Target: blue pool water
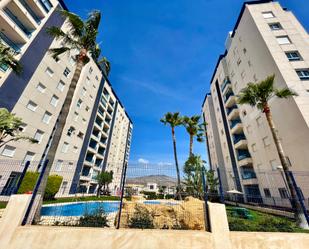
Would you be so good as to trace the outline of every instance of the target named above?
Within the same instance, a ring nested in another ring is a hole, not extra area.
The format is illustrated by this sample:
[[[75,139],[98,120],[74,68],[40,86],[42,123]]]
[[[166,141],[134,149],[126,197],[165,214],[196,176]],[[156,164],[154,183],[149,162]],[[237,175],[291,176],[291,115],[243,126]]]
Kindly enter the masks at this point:
[[[117,201],[113,201],[115,202],[85,202],[69,204],[60,205],[46,206],[42,208],[42,213],[40,213],[44,216],[80,216],[86,213],[91,213],[95,212],[98,208],[103,209],[107,214],[110,213],[118,211],[119,207],[119,202]]]

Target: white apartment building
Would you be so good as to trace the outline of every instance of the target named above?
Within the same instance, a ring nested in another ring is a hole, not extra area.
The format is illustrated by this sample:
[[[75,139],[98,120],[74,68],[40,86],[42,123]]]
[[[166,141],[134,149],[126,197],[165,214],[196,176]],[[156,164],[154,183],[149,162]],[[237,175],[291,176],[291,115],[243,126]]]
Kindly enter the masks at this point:
[[[289,100],[271,99],[270,105],[274,121],[284,149],[290,163],[290,167],[305,198],[309,198],[309,168],[307,164],[309,157],[309,35],[295,17],[292,12],[284,8],[277,2],[263,0],[244,3],[233,31],[229,33],[225,43],[226,51],[219,58],[211,80],[210,93],[206,95],[202,108],[204,118],[207,123],[207,146],[211,168],[220,170],[222,183],[224,191],[230,190],[234,188],[249,196],[256,197],[260,196],[265,204],[276,197],[287,200],[288,192],[280,171],[280,162],[265,115],[257,109],[246,105],[238,105],[236,101],[238,93],[250,82],[257,82],[264,79],[270,75],[275,74],[275,87],[281,88],[289,87],[300,95]],[[246,201],[255,201],[254,197]]]
[[[57,9],[66,7],[62,1],[52,0],[6,0],[0,2],[0,21],[1,27],[0,36],[1,42],[14,49],[17,53],[17,57],[23,66],[23,73],[19,77],[4,66],[0,67],[0,107],[5,107],[24,121],[23,131],[26,135],[36,138],[40,143],[31,145],[27,142],[17,142],[6,145],[0,151],[0,186],[0,192],[7,195],[6,190],[15,183],[20,174],[20,164],[31,160],[31,170],[40,170],[53,134],[59,114],[75,69],[75,53],[65,54],[54,60],[48,52],[49,48],[61,46],[61,42],[53,40],[44,30],[49,26],[60,26],[65,32],[67,28],[65,20],[61,17]],[[123,166],[128,160],[132,127],[132,122],[115,93],[103,70],[91,59],[83,70],[77,86],[62,138],[56,155],[57,159],[52,169],[52,173],[64,176],[59,195],[66,195],[78,192],[94,193],[97,189],[96,175],[102,170],[106,170],[109,157],[114,157],[119,165],[115,170],[111,166],[109,169],[120,173]],[[114,147],[109,145],[114,141],[113,136],[119,137],[120,142],[115,143]],[[118,187],[122,177],[116,177],[113,184]],[[16,168],[12,162],[8,170],[7,160],[12,160],[16,161]],[[126,153],[126,157],[121,157],[120,153]],[[117,117],[121,111],[121,119]],[[118,129],[122,129],[119,136]],[[115,151],[119,151],[115,157]]]

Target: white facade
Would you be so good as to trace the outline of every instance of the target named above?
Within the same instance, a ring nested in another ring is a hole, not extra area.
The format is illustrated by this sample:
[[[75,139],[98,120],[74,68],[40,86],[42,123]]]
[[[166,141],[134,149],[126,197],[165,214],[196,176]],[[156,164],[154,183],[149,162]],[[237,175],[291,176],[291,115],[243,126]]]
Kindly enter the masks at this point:
[[[237,105],[236,100],[240,90],[246,86],[248,82],[257,82],[264,79],[270,75],[275,74],[275,87],[281,88],[289,87],[300,95],[290,100],[270,99],[270,105],[274,121],[287,156],[289,160],[297,182],[305,197],[309,197],[309,188],[304,179],[305,175],[309,178],[309,169],[306,163],[309,159],[309,131],[308,127],[309,121],[309,81],[306,73],[309,67],[309,37],[307,33],[291,12],[284,9],[277,2],[261,1],[261,3],[244,5],[234,31],[230,33],[226,42],[226,53],[220,57],[211,82],[210,93],[206,98],[203,105],[203,113],[208,124],[207,129],[209,148],[209,156],[213,168],[222,167],[221,171],[227,178],[223,179],[225,191],[232,188],[238,188],[248,195],[259,195],[266,198],[279,196],[283,199],[285,186],[278,168],[280,162],[266,118],[260,111],[247,105]],[[299,172],[303,172],[301,176]]]

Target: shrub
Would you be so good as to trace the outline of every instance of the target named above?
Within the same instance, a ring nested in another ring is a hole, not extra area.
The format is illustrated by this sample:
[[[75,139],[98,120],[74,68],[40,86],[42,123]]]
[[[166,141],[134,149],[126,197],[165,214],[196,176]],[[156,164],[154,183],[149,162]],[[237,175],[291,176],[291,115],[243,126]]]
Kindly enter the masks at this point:
[[[143,191],[143,193],[147,200],[152,200],[157,199],[157,196],[155,192],[147,191]]]
[[[81,217],[79,221],[78,226],[83,227],[109,227],[108,222],[107,216],[102,207],[98,207],[94,212],[90,213],[87,212]]]
[[[150,229],[154,228],[153,219],[153,217],[149,210],[145,207],[139,205],[135,205],[135,210],[132,218],[130,218],[129,223],[129,227],[131,228]]]
[[[62,182],[62,176],[54,175],[50,175],[48,178],[47,184],[44,196],[44,200],[50,200],[54,199],[55,196],[57,192],[58,192]],[[24,178],[18,191],[19,194],[23,194],[33,190],[37,181],[39,174],[38,172],[27,172]]]

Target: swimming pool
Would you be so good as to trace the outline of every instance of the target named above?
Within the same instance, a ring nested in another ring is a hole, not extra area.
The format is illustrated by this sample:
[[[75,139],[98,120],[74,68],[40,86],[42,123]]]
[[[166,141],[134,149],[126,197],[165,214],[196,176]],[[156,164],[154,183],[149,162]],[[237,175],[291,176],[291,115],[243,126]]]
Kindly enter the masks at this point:
[[[66,203],[60,204],[54,204],[46,205],[42,207],[41,215],[44,216],[81,216],[87,213],[92,213],[99,209],[103,209],[106,214],[112,213],[118,211],[119,207],[119,201],[93,201],[89,202]],[[143,202],[144,204],[153,205],[159,205],[159,204],[171,206],[179,204],[174,202],[155,200],[148,200]]]
[[[104,212],[108,214],[114,212],[118,211],[119,207],[119,201],[102,201],[100,202],[80,202],[76,203],[60,204],[44,206],[42,208],[41,215],[44,216],[80,216],[85,214],[86,213],[91,213],[95,212],[99,208],[104,210]]]

